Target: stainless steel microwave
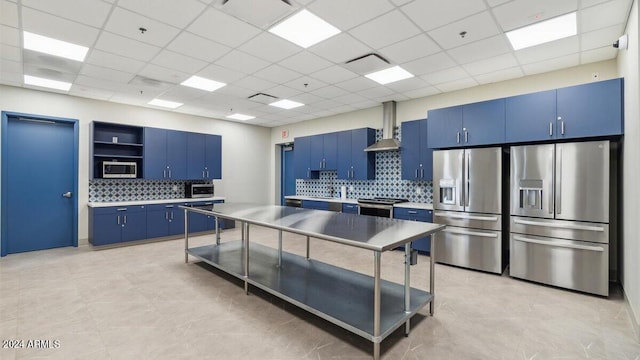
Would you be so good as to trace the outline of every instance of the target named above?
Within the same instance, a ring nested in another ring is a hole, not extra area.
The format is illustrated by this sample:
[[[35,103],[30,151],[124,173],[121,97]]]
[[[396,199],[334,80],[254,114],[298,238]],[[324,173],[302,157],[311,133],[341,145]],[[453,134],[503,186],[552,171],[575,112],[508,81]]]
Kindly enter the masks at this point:
[[[129,162],[107,161],[103,161],[102,166],[102,170],[103,178],[137,178],[137,162]]]
[[[210,183],[205,184],[191,183],[187,183],[185,186],[185,198],[208,198],[214,196],[214,185]]]

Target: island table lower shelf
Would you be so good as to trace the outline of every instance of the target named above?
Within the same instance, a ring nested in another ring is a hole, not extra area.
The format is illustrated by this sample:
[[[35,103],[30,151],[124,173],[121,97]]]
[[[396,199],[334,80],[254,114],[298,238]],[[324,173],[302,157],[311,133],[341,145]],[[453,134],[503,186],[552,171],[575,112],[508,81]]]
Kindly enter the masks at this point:
[[[414,288],[410,288],[410,310],[405,312],[404,305],[405,286],[381,279],[380,290],[381,301],[380,316],[380,335],[377,339],[374,335],[374,278],[370,276],[283,251],[281,265],[278,266],[278,250],[254,243],[251,244],[249,253],[250,267],[248,279],[244,275],[244,250],[242,241],[223,242],[223,243],[186,249],[188,254],[225,272],[316,315],[345,329],[376,343],[381,341],[406,322],[419,310],[433,300],[433,294]]]

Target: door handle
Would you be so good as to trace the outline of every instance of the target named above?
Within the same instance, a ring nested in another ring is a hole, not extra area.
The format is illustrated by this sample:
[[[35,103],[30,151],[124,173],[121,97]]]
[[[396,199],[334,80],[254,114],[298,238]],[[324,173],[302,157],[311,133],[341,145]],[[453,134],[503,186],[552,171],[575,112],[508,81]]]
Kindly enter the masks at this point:
[[[498,217],[496,216],[481,216],[467,215],[459,214],[461,215],[439,212],[437,212],[433,215],[441,217],[445,217],[454,219],[467,220],[489,221],[498,221]]]
[[[203,169],[202,173],[202,177],[205,178],[205,172]]]
[[[562,145],[558,144],[557,146],[558,154],[556,162],[558,162],[556,172],[557,179],[556,194],[556,204],[557,214],[561,214],[562,210],[561,206],[562,204],[562,175],[563,171],[562,168],[563,166]]]
[[[530,243],[542,245],[574,249],[583,250],[602,252],[604,251],[604,248],[600,246],[591,246],[572,244],[564,244],[556,243],[552,241],[545,241],[527,238],[519,236],[514,236],[513,239],[517,241],[525,242]]]
[[[167,169],[163,170],[163,178],[166,178],[167,177],[166,170]]]
[[[67,198],[71,198],[72,197],[72,193],[69,191],[70,192],[63,193],[62,196]]]
[[[416,167],[415,176],[417,179],[418,177],[418,173],[419,169],[417,168]]]
[[[513,223],[524,225],[536,226],[553,228],[573,230],[591,231],[598,232],[602,232],[605,230],[604,227],[594,226],[579,225],[569,224],[563,224],[540,222],[525,220],[515,219]]]
[[[126,225],[127,220],[127,216],[125,215],[124,214],[123,221],[123,225]]]
[[[565,133],[565,122],[563,121],[561,121],[561,135],[564,135]]]
[[[171,178],[172,177],[171,173],[171,169],[169,169],[168,172],[168,177]]]
[[[442,230],[444,232],[461,235],[465,235],[482,237],[497,238],[499,234],[493,233],[491,233],[474,231],[456,230],[457,229],[444,228],[446,229]]]
[[[209,178],[209,172],[207,169],[206,174],[207,176],[205,177]]]
[[[117,224],[120,225],[120,215],[118,215],[117,218]]]

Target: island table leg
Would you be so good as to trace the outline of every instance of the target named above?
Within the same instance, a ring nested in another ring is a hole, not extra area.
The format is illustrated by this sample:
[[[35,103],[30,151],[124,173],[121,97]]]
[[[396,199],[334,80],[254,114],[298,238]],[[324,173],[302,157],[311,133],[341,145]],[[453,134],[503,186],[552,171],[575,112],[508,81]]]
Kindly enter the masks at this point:
[[[244,226],[245,229],[244,234],[244,274],[245,272],[244,279],[244,286],[245,294],[248,295],[249,291],[249,285],[248,281],[249,275],[249,223],[245,223]]]
[[[409,243],[405,244],[405,267],[404,276],[405,274],[404,283],[404,299],[405,313],[409,314],[411,310],[410,303],[410,271],[411,257],[412,245],[410,241]],[[410,319],[407,319],[405,326],[405,336],[408,336],[410,332]]]
[[[374,352],[373,356],[374,360],[378,360],[380,357],[380,349],[381,317],[381,251],[374,251],[374,325],[373,332]]]
[[[184,248],[185,256],[185,263],[188,263],[188,251],[187,253],[188,247],[188,242],[189,238],[188,229],[188,210],[186,209],[184,209],[184,222],[185,242],[185,250]]]

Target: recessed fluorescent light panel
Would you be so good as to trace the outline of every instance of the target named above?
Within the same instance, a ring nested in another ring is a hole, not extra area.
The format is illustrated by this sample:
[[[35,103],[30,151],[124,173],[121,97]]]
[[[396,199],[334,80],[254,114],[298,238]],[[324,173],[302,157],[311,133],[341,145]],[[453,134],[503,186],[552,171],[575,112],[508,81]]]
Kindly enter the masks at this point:
[[[382,85],[413,77],[415,76],[399,66],[395,66],[390,68],[389,68],[375,72],[365,75],[368,78],[377,82]]]
[[[191,76],[190,78],[182,82],[181,85],[199,89],[207,91],[212,92],[226,85],[225,83],[220,82],[212,80],[197,76]]]
[[[82,46],[59,40],[36,34],[24,31],[23,34],[23,43],[25,49],[48,54],[82,62],[85,58],[88,51],[87,47]]]
[[[304,48],[307,48],[333,36],[341,32],[340,30],[307,10],[304,9],[269,29],[270,32],[298,45]]]
[[[284,99],[269,104],[269,105],[285,109],[291,109],[299,107],[304,105],[304,104],[297,102],[285,99]]]
[[[42,78],[28,75],[24,75],[24,83],[27,85],[49,88],[66,91],[68,91],[72,85],[71,83]]]
[[[255,116],[246,115],[238,113],[233,114],[228,116],[225,116],[230,119],[239,120],[243,121],[250,120],[255,118]]]
[[[169,108],[174,109],[178,107],[183,105],[183,103],[176,102],[158,99],[154,99],[147,103],[156,106]]]
[[[572,36],[577,35],[576,12],[568,14],[530,25],[522,28],[507,32],[506,34],[514,50],[526,48]]]

